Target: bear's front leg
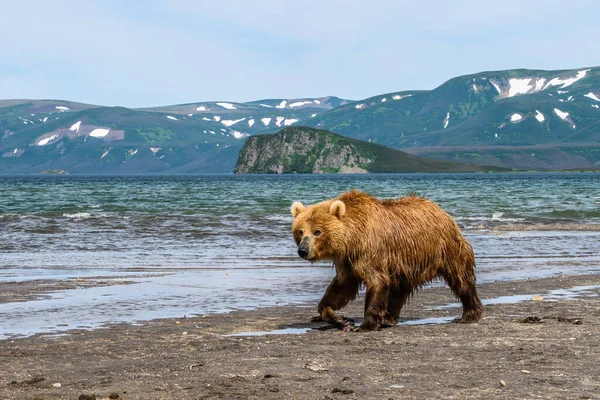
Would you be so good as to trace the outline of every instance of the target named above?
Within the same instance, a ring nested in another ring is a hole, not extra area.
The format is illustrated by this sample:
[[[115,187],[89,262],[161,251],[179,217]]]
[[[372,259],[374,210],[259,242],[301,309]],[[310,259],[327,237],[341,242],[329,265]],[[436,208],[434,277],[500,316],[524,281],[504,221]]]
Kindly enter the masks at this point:
[[[386,320],[387,312],[388,300],[390,289],[389,285],[380,281],[376,281],[372,283],[367,283],[366,298],[365,304],[364,319],[358,330],[360,332],[367,332],[380,329]]]
[[[339,310],[345,306],[356,297],[360,283],[356,278],[346,276],[344,280],[337,273],[336,276],[331,282],[318,306],[319,317],[313,321],[318,320],[327,322],[339,329],[347,330],[351,330],[352,326],[351,322],[335,314],[334,310]]]

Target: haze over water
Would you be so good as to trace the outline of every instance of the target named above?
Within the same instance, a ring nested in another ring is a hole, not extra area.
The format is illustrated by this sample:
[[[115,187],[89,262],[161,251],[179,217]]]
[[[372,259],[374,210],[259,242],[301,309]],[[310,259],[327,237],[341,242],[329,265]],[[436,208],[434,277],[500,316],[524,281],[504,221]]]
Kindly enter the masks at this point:
[[[476,252],[478,282],[593,272],[600,272],[600,257],[597,250],[600,237],[600,176],[595,173],[517,173],[511,174],[437,174],[301,175],[270,176],[258,175],[221,175],[129,177],[43,176],[0,177],[0,282],[90,278],[134,280],[134,284],[70,290],[51,294],[48,298],[25,302],[0,304],[0,338],[41,332],[52,332],[79,327],[95,327],[103,323],[201,314],[279,304],[314,302],[319,299],[334,272],[326,263],[312,264],[298,258],[290,233],[292,220],[288,210],[292,201],[299,200],[309,205],[357,187],[383,199],[416,193],[437,202],[456,219]]]

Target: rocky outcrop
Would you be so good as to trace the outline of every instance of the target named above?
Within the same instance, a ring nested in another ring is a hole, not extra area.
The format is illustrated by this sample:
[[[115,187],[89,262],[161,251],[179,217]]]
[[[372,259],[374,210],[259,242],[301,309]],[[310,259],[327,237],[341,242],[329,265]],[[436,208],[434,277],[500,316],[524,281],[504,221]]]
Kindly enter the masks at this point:
[[[253,173],[368,173],[368,165],[373,161],[370,157],[359,150],[355,145],[341,137],[326,131],[302,127],[289,127],[273,135],[260,135],[249,138],[240,153],[234,173]]]

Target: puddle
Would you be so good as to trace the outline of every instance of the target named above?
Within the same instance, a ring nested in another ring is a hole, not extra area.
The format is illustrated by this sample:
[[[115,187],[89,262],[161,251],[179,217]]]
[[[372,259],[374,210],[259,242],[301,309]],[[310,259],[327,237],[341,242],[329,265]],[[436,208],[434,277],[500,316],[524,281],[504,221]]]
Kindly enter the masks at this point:
[[[553,290],[548,293],[547,298],[554,299],[571,299],[579,297],[583,295],[592,297],[596,297],[599,295],[596,293],[592,293],[596,290],[600,289],[600,285],[586,285],[584,286],[579,286],[568,289],[561,289]]]
[[[270,331],[264,331],[246,332],[242,332],[234,334],[222,335],[227,337],[246,336],[254,336],[277,335],[283,335],[290,334],[295,335],[300,334],[304,334],[313,328],[286,328]]]
[[[437,324],[441,324],[448,323],[455,319],[455,317],[434,317],[430,318],[425,318],[421,319],[413,320],[402,321],[397,323],[397,326],[410,325],[420,325]]]
[[[532,301],[532,296],[541,296],[544,301],[549,301],[570,300],[585,296],[597,297],[599,294],[593,293],[595,290],[600,289],[600,285],[587,285],[583,286],[578,286],[567,289],[560,289],[552,290],[544,294],[537,293],[506,296],[501,296],[494,298],[482,300],[483,305],[510,304],[520,303],[526,301]],[[458,302],[454,302],[433,308],[438,310],[452,308],[457,308],[463,306]]]

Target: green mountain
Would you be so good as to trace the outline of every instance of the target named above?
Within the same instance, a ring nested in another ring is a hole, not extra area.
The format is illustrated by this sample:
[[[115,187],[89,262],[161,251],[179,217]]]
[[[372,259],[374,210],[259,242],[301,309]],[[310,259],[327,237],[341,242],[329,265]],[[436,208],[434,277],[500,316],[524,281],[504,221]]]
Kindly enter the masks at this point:
[[[435,159],[522,169],[600,169],[600,67],[560,71],[516,70],[485,72],[454,78],[432,90],[394,92],[358,101],[351,101],[333,97],[294,99],[270,99],[242,103],[215,101],[138,109],[99,106],[58,100],[0,100],[0,173],[37,173],[48,170],[63,170],[69,173],[165,173],[232,172],[245,139],[254,135],[276,132],[288,126],[306,126],[331,131],[347,137],[400,149],[411,154]]]
[[[414,156],[404,152],[376,144],[348,138],[328,131],[305,127],[288,127],[275,134],[254,136],[248,139],[240,152],[234,173],[351,173],[426,172],[472,172],[487,171],[491,168],[472,165],[437,161]]]
[[[120,107],[105,107],[71,102],[50,100],[0,100],[0,173],[36,173],[52,169],[60,169],[72,173],[154,173],[231,172],[245,138],[253,134],[277,130],[349,102],[335,97],[287,100],[283,99],[264,100],[247,103],[209,102],[141,109],[131,109]]]
[[[558,168],[599,166],[600,157],[600,67],[561,71],[517,70],[486,72],[451,79],[434,90],[397,92],[377,96],[336,108],[311,119],[300,121],[304,125],[330,130],[346,136],[402,149],[409,152],[439,159],[464,161],[518,168]],[[539,152],[531,146],[545,146]],[[546,155],[544,159],[539,159],[537,153]]]

